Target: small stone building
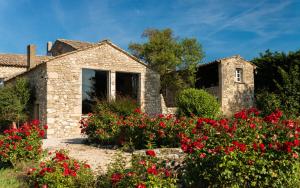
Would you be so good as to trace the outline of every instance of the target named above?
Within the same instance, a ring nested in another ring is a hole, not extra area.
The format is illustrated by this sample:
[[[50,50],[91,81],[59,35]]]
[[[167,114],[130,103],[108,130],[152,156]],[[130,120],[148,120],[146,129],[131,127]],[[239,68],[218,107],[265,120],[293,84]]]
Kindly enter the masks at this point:
[[[254,105],[254,73],[256,66],[237,55],[230,57],[217,60],[210,63],[200,65],[197,71],[197,75],[196,88],[202,88],[206,90],[217,98],[221,105],[221,108],[224,115],[229,116],[236,112],[246,108],[253,107]]]
[[[14,82],[17,77],[24,77],[28,78],[35,91],[34,114],[34,118],[40,119],[44,123],[48,125],[47,137],[60,137],[60,138],[77,136],[80,134],[79,125],[80,118],[91,110],[91,105],[95,102],[92,97],[96,96],[104,100],[113,100],[120,95],[123,96],[128,96],[136,100],[137,102],[146,113],[153,114],[157,114],[161,112],[160,95],[160,75],[150,69],[147,65],[109,41],[105,40],[98,43],[89,43],[77,41],[59,39],[52,45],[48,42],[47,48],[48,59],[40,63],[35,53],[35,48],[32,44],[28,46],[27,63],[26,71],[16,76],[7,77],[4,84]]]

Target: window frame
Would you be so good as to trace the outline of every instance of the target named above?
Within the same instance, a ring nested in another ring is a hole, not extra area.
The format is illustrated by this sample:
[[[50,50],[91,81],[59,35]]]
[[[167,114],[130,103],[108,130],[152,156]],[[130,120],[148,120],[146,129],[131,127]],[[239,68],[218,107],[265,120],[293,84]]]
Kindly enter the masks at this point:
[[[242,83],[243,83],[243,69],[241,68],[236,68],[235,71],[235,82]]]

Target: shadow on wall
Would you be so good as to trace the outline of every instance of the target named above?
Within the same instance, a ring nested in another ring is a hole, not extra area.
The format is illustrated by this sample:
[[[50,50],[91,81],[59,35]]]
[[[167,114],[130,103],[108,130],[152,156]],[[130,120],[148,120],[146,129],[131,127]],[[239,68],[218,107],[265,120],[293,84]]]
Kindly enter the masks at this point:
[[[255,106],[254,93],[254,88],[249,86],[246,86],[246,84],[242,90],[235,90],[232,96],[232,97],[229,98],[227,104],[222,104],[223,112],[225,115],[229,115],[230,116],[239,111],[243,109],[247,109]],[[225,110],[224,108],[225,106]]]
[[[141,96],[142,94],[144,98],[145,112],[149,114],[149,115],[153,115],[160,114],[161,112],[160,93],[160,78],[159,74],[147,68],[145,75],[144,85],[145,91],[141,90]]]

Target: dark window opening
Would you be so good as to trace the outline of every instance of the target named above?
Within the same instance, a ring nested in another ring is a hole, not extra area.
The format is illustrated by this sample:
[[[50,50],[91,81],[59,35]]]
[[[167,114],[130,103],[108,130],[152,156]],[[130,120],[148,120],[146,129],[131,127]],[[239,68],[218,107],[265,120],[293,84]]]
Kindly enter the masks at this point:
[[[137,101],[138,97],[139,80],[139,76],[138,74],[130,73],[123,73],[117,72],[116,75],[116,99],[118,99],[118,97],[129,97]]]
[[[34,106],[34,113],[33,116],[34,114],[34,119],[40,120],[40,107],[38,103],[37,102]]]
[[[218,67],[218,63],[212,63],[212,64],[200,66],[198,68],[196,76],[196,88],[207,88],[214,87],[219,85],[219,78]]]
[[[107,95],[108,89],[107,84],[108,86],[108,73],[107,71],[103,71],[88,69],[83,69],[82,72],[82,113],[85,114],[92,112],[95,104],[99,101],[103,100],[107,100]]]

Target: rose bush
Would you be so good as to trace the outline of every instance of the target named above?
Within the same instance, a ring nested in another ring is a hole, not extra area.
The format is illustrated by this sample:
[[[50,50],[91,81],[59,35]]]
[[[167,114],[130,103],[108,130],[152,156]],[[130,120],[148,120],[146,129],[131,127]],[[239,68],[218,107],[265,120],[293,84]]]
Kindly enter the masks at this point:
[[[227,119],[214,120],[206,118],[199,118],[191,132],[181,134],[181,148],[187,155],[185,161],[185,168],[183,176],[186,186],[197,187],[293,187],[299,184],[299,147],[300,143],[299,136],[300,130],[299,123],[294,120],[282,120],[282,112],[278,110],[265,117],[261,117],[256,109],[248,109],[235,114],[235,117],[229,120]]]
[[[40,162],[39,166],[35,168],[30,168],[27,173],[30,184],[35,187],[40,187],[44,188],[51,187],[94,187],[94,177],[91,170],[89,165],[71,158],[67,155],[66,151],[61,150],[54,153],[49,160],[44,161]]]
[[[105,175],[100,176],[98,180],[98,187],[134,187],[138,188],[155,187],[177,187],[177,175],[173,168],[165,161],[157,158],[155,152],[152,150],[148,150],[145,155],[136,155],[132,157],[130,166],[126,165],[126,161],[120,156],[116,158],[115,162],[110,165],[108,171]]]
[[[90,114],[89,117],[81,120],[82,133],[87,134],[89,142],[97,142],[101,144],[109,144],[129,147],[135,149],[163,147],[179,147],[180,141],[179,136],[178,138],[179,133],[187,131],[189,126],[190,125],[195,123],[197,119],[193,117],[189,118],[184,117],[178,118],[172,115],[163,115],[161,114],[155,117],[151,117],[144,113],[142,113],[140,109],[136,109],[133,113],[125,117],[117,115],[109,111],[102,111],[96,114]]]
[[[12,128],[4,131],[4,135],[0,135],[0,162],[9,163],[14,165],[19,161],[37,160],[41,157],[42,153],[42,140],[45,135],[45,131],[47,128],[47,126],[41,126],[39,120],[35,120],[28,123],[23,124],[20,128],[16,129],[17,128]]]

